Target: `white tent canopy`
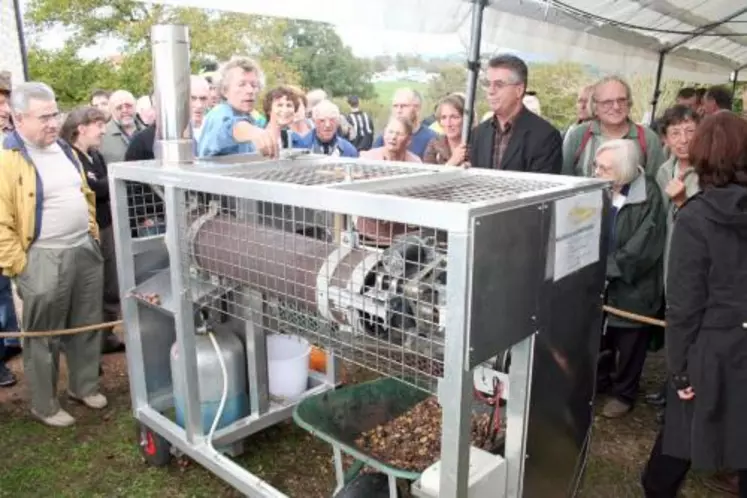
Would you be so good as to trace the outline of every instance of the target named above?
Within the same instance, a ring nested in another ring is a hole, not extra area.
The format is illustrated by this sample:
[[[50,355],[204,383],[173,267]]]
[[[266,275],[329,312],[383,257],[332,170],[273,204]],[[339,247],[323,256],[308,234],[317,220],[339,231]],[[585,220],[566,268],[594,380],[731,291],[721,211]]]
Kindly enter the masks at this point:
[[[605,71],[623,74],[655,74],[661,51],[667,51],[663,77],[705,83],[725,83],[733,71],[747,66],[747,0],[491,0],[483,15],[482,50],[490,53],[501,47],[540,54],[551,54],[559,58],[593,65]],[[376,29],[435,34],[458,34],[466,44],[471,34],[470,17],[472,2],[465,0],[382,0],[372,1],[350,0],[156,0],[156,3],[316,21],[349,26],[358,25]]]

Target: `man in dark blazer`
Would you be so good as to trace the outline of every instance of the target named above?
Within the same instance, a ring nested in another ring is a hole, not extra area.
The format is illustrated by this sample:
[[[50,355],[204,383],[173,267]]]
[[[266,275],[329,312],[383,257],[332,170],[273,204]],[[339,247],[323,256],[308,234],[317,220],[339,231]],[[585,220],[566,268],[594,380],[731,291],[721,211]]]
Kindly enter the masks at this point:
[[[475,130],[470,148],[470,161],[472,167],[528,172],[560,174],[562,166],[562,139],[560,133],[550,123],[524,107],[522,100],[526,92],[528,75],[528,68],[523,60],[513,55],[498,55],[488,62],[485,85],[488,101],[494,116],[480,124]]]

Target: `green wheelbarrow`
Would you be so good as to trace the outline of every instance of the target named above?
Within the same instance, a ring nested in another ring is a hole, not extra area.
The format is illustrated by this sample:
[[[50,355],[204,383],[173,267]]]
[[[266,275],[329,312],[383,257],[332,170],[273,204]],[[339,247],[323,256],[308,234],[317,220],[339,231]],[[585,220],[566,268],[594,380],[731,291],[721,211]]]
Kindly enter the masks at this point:
[[[304,399],[294,408],[293,419],[298,425],[315,436],[330,444],[333,448],[337,485],[333,497],[338,498],[364,497],[369,498],[389,497],[394,498],[398,496],[397,479],[413,482],[420,478],[421,473],[393,467],[364,452],[355,442],[363,433],[385,424],[398,417],[429,397],[427,393],[393,378],[384,378],[344,387]],[[353,464],[346,472],[343,467],[343,453],[355,459]],[[381,474],[359,474],[365,465],[374,469]],[[491,409],[484,404],[475,410]]]

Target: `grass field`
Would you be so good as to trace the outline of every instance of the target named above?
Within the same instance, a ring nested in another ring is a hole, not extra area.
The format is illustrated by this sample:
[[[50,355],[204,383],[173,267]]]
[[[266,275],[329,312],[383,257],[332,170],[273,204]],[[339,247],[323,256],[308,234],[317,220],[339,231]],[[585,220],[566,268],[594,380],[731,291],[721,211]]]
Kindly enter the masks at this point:
[[[10,390],[0,390],[0,447],[4,449],[0,462],[0,497],[134,497],[141,498],[236,497],[240,495],[199,466],[186,460],[175,461],[165,469],[150,468],[143,463],[136,444],[135,427],[131,416],[124,354],[105,357],[104,389],[112,404],[102,413],[95,413],[78,406],[65,405],[78,420],[77,426],[66,429],[52,429],[41,425],[29,417],[24,383]],[[289,422],[270,429],[248,440],[248,451],[238,462],[294,498],[329,498],[335,482],[330,448]],[[656,431],[653,410],[641,404],[629,417],[615,421],[596,419],[592,451],[581,496],[585,498],[632,498],[641,496],[638,481],[640,469],[647,456]],[[697,478],[692,478],[683,494],[684,498],[714,498],[721,495],[712,494],[700,485]],[[661,357],[650,358],[645,388],[652,389],[660,382]],[[19,360],[14,360],[10,366],[20,374]]]
[[[377,82],[373,84],[377,95],[377,101],[381,104],[387,107],[391,105],[392,99],[395,91],[399,88],[406,87],[410,87],[421,92],[425,92],[428,88],[427,84],[408,81],[396,81],[390,82]]]

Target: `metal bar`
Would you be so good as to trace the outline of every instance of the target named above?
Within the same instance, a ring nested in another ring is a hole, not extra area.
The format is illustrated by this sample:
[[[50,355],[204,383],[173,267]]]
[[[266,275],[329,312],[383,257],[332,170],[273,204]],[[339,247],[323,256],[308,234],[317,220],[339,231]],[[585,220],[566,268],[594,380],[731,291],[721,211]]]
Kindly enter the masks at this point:
[[[28,58],[28,53],[25,38],[23,23],[23,17],[20,4],[20,0],[13,0],[14,11],[18,37],[19,47],[21,53],[24,81],[30,81]]]
[[[126,295],[136,286],[134,253],[133,249],[131,231],[128,221],[128,207],[126,182],[109,176],[109,181],[112,218],[112,229],[115,235],[115,251],[117,266],[119,289],[125,332],[125,341],[128,352],[127,361],[132,406],[133,412],[146,405],[148,400],[144,361],[142,338],[140,332],[138,313],[138,305],[136,299]]]
[[[269,484],[227,458],[216,452],[203,443],[194,444],[188,441],[183,430],[158,412],[146,407],[138,412],[137,419],[152,430],[169,441],[173,446],[245,495],[255,498],[289,498]]]
[[[505,446],[505,456],[507,468],[506,479],[506,498],[521,498],[523,494],[524,473],[526,461],[530,456],[526,454],[526,447],[530,410],[530,400],[534,355],[535,335],[531,335],[519,343],[511,349],[511,366],[509,372],[509,384],[511,388],[511,398],[508,402],[506,408],[507,428]]]
[[[659,54],[658,64],[657,69],[653,94],[651,105],[651,120],[649,124],[653,124],[655,120],[657,106],[660,95],[660,89],[666,52],[667,51],[661,51]]]
[[[469,53],[468,68],[469,72],[467,85],[462,133],[462,140],[466,143],[470,142],[473,125],[474,114],[476,95],[477,83],[480,67],[480,48],[483,19],[484,10],[487,4],[487,0],[473,0],[470,48]]]
[[[747,13],[747,7],[739,10],[731,14],[698,29],[696,33],[685,36],[676,42],[667,46],[664,50],[666,52],[670,52],[679,47],[719,27],[735,18]]]
[[[470,291],[470,270],[471,256],[471,237],[467,234],[461,234],[450,232],[448,238],[449,252],[447,264],[449,271],[447,286],[447,308],[449,312],[447,317],[444,362],[446,367],[438,388],[440,404],[442,408],[442,435],[439,495],[443,497],[464,497],[468,495],[470,433],[470,423],[472,407],[472,392],[473,376],[467,368],[469,346],[467,342],[468,334],[468,319],[466,313]]]
[[[180,250],[181,240],[179,230],[178,217],[180,202],[184,195],[182,191],[172,186],[165,186],[165,208],[167,217],[171,222],[167,225],[166,242],[169,254],[169,265],[178,353],[176,364],[178,368],[176,375],[181,376],[185,397],[184,401],[185,427],[187,441],[193,444],[204,436],[200,405],[199,380],[197,367],[194,313],[194,307],[190,298],[190,291],[183,281],[183,269],[190,261],[183,261],[182,251]]]
[[[263,315],[262,310],[263,305],[262,296],[255,291],[248,291],[239,294],[249,301],[248,305],[245,309],[249,309],[249,315],[246,320],[244,329],[246,346],[251,414],[254,417],[259,417],[267,413],[270,405],[269,396],[269,381],[265,331],[262,326]]]
[[[732,90],[732,102],[736,97],[737,87],[740,69],[736,69],[733,73]]]

